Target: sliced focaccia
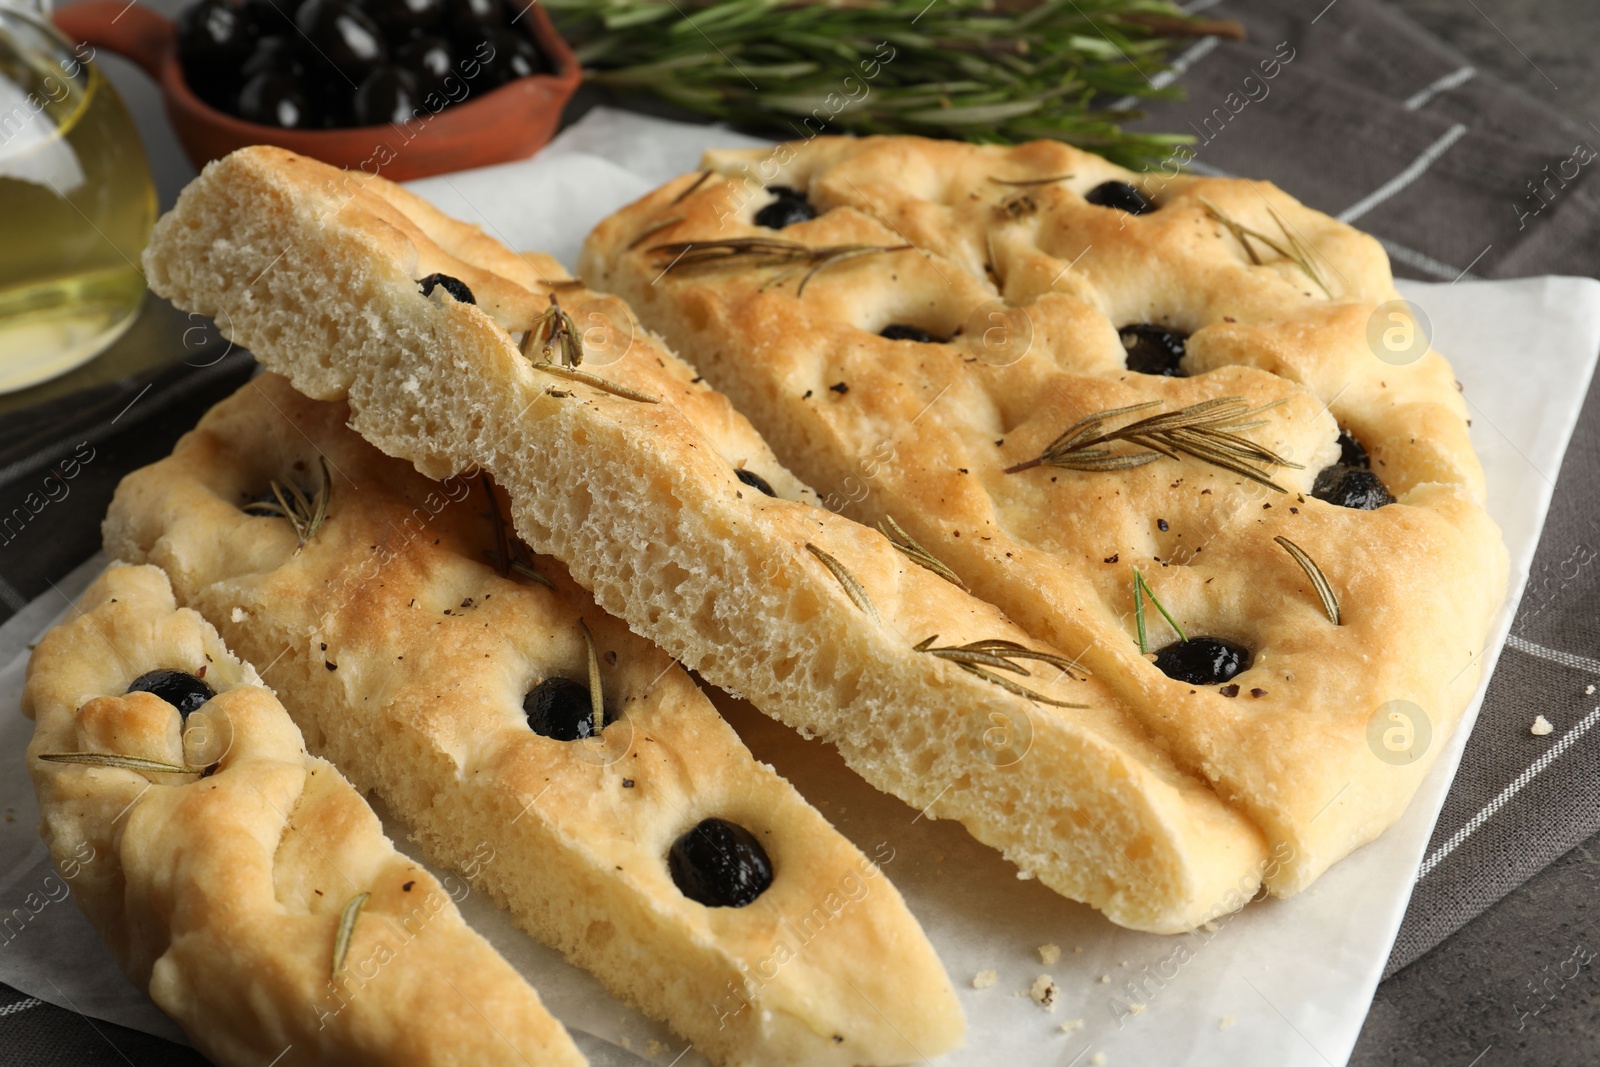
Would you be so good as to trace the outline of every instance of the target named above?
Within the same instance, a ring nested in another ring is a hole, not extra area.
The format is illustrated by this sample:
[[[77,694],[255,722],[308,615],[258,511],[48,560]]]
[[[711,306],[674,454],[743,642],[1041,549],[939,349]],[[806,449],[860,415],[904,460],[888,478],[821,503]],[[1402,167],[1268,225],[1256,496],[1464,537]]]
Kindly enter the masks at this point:
[[[703,174],[674,181],[606,220],[590,235],[580,272],[591,285],[618,293],[750,418],[784,463],[848,515],[870,524],[890,517],[1044,645],[1075,651],[1182,768],[1200,776],[1292,856],[1267,879],[1274,893],[1291,893],[1397,819],[1477,687],[1479,657],[1505,588],[1506,560],[1452,373],[1398,297],[1378,243],[1259,182],[1132,174],[1067,145],[975,146],[910,138],[822,139],[772,150],[708,153]]]
[[[1257,828],[1172,759],[1102,681],[1066,667],[1082,648],[1042,649],[997,610],[931,570],[876,531],[820,508],[727,401],[637,325],[620,302],[583,290],[546,257],[517,255],[389,182],[348,175],[278,149],[255,147],[208,166],[158,225],[145,259],[152,287],[181,306],[215,316],[222,329],[312,397],[348,399],[351,426],[379,448],[440,479],[479,465],[507,491],[517,531],[534,550],[560,558],[600,604],[689,666],[786,723],[834,742],[855,771],[931,816],[956,818],[1024,871],[1129,927],[1184,931],[1249,899],[1276,858]],[[574,339],[585,361],[570,367]],[[573,315],[569,328],[551,303]]]
[[[180,609],[159,569],[116,564],[92,583],[69,618],[42,638],[29,663],[22,709],[37,721],[27,760],[42,811],[41,832],[82,910],[108,943],[125,974],[181,1025],[199,1050],[222,1067],[349,1063],[381,1065],[582,1065],[585,1059],[518,973],[462,921],[454,903],[467,887],[445,885],[394,849],[371,809],[332,765],[305,752],[301,734],[275,697],[196,612]]]
[[[892,884],[774,771],[755,760],[680,666],[598,609],[557,562],[531,558],[505,527],[487,479],[462,473],[435,484],[346,429],[347,407],[308,399],[269,374],[217,405],[166,459],[125,478],[104,525],[109,551],[166,568],[182,603],[213,620],[232,645],[264,664],[263,675],[296,708],[310,744],[404,819],[431,860],[467,872],[528,931],[667,1024],[716,1062],[744,1064],[890,1064],[951,1049],[963,1034],[960,1008],[937,957]]]

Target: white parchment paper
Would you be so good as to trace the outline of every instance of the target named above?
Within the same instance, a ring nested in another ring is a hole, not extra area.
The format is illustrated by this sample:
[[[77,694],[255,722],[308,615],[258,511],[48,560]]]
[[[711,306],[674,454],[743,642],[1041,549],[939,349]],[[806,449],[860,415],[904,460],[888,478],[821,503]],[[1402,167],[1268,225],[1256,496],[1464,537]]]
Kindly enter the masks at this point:
[[[970,1024],[966,1047],[940,1064],[1080,1064],[1102,1053],[1107,1064],[1326,1067],[1347,1062],[1399,925],[1427,842],[1478,707],[1476,700],[1399,825],[1335,867],[1299,898],[1254,904],[1210,930],[1175,938],[1131,933],[1027,880],[954,823],[936,822],[861,783],[833,753],[736,704],[727,712],[758,757],[772,763],[868,854],[893,856],[884,866],[927,931],[956,982]],[[1507,631],[1600,345],[1600,281],[1539,277],[1511,282],[1402,283],[1401,288],[1433,321],[1435,347],[1450,356],[1473,411],[1472,437],[1487,470],[1491,513],[1503,529],[1512,560],[1512,593],[1485,658],[1487,679]],[[36,834],[37,810],[21,759],[32,725],[16,713],[29,642],[63,611],[103,562],[92,561],[0,629],[0,806],[0,980],[50,1003],[181,1041],[174,1025],[124,980],[52,871]],[[411,183],[416,191],[516,248],[549,250],[571,266],[586,231],[605,214],[694,166],[703,147],[759,143],[725,131],[600,110],[570,129],[532,160]],[[682,1041],[604,993],[596,982],[525,936],[476,893],[461,904],[466,918],[530,979],[597,1065],[702,1062]],[[1047,1013],[1021,992],[1040,974],[1051,974],[1062,991],[1057,1009]],[[1529,723],[1483,721],[1478,729],[1521,735]],[[972,976],[991,967],[999,973],[993,988],[974,990]],[[1045,966],[1036,951],[1044,943],[1061,946],[1059,962]],[[404,827],[388,820],[389,833],[407,850]]]

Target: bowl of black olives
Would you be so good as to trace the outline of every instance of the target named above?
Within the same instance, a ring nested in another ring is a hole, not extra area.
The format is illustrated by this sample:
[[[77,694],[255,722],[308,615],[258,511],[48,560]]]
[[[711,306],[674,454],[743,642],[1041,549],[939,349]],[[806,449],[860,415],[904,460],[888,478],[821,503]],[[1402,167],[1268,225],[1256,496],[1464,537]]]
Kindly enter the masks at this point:
[[[401,180],[527,157],[548,141],[581,77],[578,62],[539,4],[526,0],[192,0],[172,22],[127,0],[93,0],[56,9],[53,21],[70,38],[128,56],[159,83],[177,136],[196,167],[250,144],[272,144],[339,166]]]

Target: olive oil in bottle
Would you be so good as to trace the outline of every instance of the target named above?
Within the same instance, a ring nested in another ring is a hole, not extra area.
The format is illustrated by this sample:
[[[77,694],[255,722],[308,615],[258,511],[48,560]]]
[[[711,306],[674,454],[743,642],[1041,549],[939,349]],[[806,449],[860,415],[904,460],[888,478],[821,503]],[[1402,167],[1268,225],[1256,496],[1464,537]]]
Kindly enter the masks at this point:
[[[112,86],[95,66],[41,20],[0,0],[0,393],[17,390],[81,365],[117,339],[134,322],[146,290],[138,260],[152,229],[157,206],[154,187],[134,123]]]

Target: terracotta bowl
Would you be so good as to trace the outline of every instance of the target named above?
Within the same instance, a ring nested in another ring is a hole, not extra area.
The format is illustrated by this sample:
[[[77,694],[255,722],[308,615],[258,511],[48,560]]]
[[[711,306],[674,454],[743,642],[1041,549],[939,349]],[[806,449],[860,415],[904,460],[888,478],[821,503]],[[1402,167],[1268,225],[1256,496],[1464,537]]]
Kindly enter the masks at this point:
[[[290,130],[251,123],[217,110],[199,99],[186,84],[178,59],[175,25],[169,20],[127,0],[93,0],[56,9],[52,21],[70,39],[121,54],[137,64],[161,86],[167,114],[186,153],[197,168],[236,149],[253,144],[273,144],[342,168],[361,169],[398,181],[525,158],[547,143],[555,131],[564,107],[580,83],[581,71],[572,50],[556,32],[541,5],[533,4],[522,24],[557,73],[529,75],[484,93],[471,93],[466,99],[406,124],[327,130]]]

